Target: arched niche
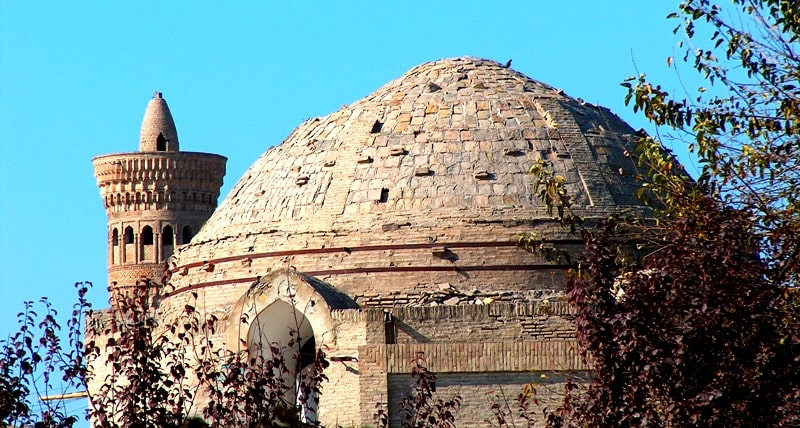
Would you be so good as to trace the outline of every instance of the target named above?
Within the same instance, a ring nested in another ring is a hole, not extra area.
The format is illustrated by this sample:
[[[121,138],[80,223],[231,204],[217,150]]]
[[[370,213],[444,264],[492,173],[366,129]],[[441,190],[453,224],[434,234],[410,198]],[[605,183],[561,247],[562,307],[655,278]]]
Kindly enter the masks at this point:
[[[268,312],[263,320],[280,320],[287,330],[291,327],[297,328],[302,323],[307,322],[313,333],[317,346],[331,345],[335,344],[335,324],[330,312],[340,309],[355,309],[360,308],[350,297],[321,280],[295,271],[285,270],[277,270],[262,278],[252,285],[244,295],[239,299],[226,319],[226,342],[230,350],[239,351],[242,343],[251,344],[251,337],[262,337],[250,334],[250,329],[254,327],[254,323],[264,311],[277,301],[289,306],[276,305],[274,314]],[[240,321],[243,317],[249,321],[246,325]],[[286,311],[287,307],[292,311]]]
[[[284,377],[285,384],[291,388],[284,398],[292,403],[296,393],[294,389],[296,378],[312,361],[317,348],[336,348],[336,335],[335,322],[331,315],[334,310],[357,309],[358,305],[348,296],[321,280],[295,271],[279,270],[259,279],[237,302],[225,321],[225,342],[229,350],[236,352],[246,349],[253,356],[258,354],[271,359],[270,345],[276,345],[281,349],[289,373]]]

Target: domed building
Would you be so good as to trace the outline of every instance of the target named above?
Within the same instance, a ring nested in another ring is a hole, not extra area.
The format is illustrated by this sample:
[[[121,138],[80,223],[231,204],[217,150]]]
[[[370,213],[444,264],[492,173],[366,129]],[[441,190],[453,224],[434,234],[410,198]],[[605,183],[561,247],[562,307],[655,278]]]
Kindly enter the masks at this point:
[[[282,143],[266,151],[243,176],[190,242],[178,246],[169,262],[170,290],[160,301],[165,316],[182,311],[188,301],[224,321],[215,340],[231,349],[261,343],[288,343],[291,328],[301,338],[296,350],[323,349],[331,362],[316,415],[324,424],[350,426],[372,424],[376,403],[386,403],[393,426],[399,421],[398,403],[407,392],[413,360],[424,354],[427,366],[437,374],[437,394],[463,397],[458,426],[484,425],[493,393],[514,396],[527,384],[534,383],[543,407],[562,393],[565,376],[579,376],[588,369],[580,357],[563,292],[564,266],[526,251],[517,245],[521,234],[530,232],[557,248],[579,251],[582,242],[563,228],[536,196],[530,167],[540,159],[548,162],[573,199],[573,211],[591,221],[623,210],[646,211],[635,198],[637,166],[625,153],[634,151],[634,130],[607,109],[586,103],[493,61],[464,56],[418,65],[370,95],[327,116],[310,119],[299,125]],[[241,324],[243,314],[252,322]]]

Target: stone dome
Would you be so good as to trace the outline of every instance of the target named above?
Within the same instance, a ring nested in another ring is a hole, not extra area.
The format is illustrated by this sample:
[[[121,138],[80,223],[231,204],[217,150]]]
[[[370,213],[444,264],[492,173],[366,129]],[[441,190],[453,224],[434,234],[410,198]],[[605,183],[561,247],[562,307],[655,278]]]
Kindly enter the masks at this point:
[[[161,92],[155,92],[146,109],[140,132],[140,152],[168,151],[179,151],[179,145],[176,127],[170,110]]]
[[[586,103],[491,60],[465,57],[435,61],[417,66],[370,95],[327,116],[308,119],[297,127],[282,143],[268,150],[252,165],[188,246],[183,246],[173,261],[173,284],[180,289],[249,283],[275,269],[289,267],[321,278],[351,295],[392,294],[401,299],[405,292],[420,292],[448,286],[478,290],[533,290],[557,287],[552,276],[562,273],[551,264],[515,246],[521,232],[534,231],[560,245],[579,245],[578,240],[561,229],[533,193],[534,178],[527,171],[538,158],[550,161],[556,174],[563,176],[578,213],[589,218],[602,218],[622,208],[642,208],[635,196],[637,165],[625,153],[634,151],[634,130],[606,108]]]

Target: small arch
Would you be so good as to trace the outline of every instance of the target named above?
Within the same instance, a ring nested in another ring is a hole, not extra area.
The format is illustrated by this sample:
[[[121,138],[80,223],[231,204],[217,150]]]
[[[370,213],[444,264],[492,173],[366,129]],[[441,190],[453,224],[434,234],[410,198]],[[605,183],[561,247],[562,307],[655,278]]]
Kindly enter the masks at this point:
[[[295,402],[301,409],[301,418],[306,422],[312,423],[316,420],[317,398],[314,394],[300,398],[297,392],[298,381],[307,383],[317,349],[336,345],[336,324],[331,315],[334,310],[358,309],[359,307],[350,297],[319,279],[288,270],[277,270],[261,278],[237,301],[227,319],[227,347],[233,351],[241,351],[243,343],[253,358],[260,355],[268,358],[272,356],[272,344],[277,344],[278,350],[284,357],[286,368],[280,375],[292,393],[282,397],[289,403]],[[247,328],[242,328],[241,319],[249,320]]]
[[[145,226],[142,230],[141,239],[142,245],[153,245],[153,229],[149,226]]]
[[[111,236],[112,246],[117,247],[115,246],[119,246],[119,233],[117,228],[113,228]]]
[[[133,244],[134,242],[134,232],[132,227],[129,226],[124,229],[123,240],[124,244]]]
[[[189,226],[185,226],[182,230],[182,243],[184,244],[188,244],[191,240],[193,237],[193,231],[191,227]]]
[[[174,245],[174,233],[172,228],[169,224],[163,228],[162,235],[162,245],[166,246],[170,246]]]
[[[166,151],[167,147],[167,141],[163,134],[164,133],[159,132],[159,133],[156,140],[156,147],[157,151]]]

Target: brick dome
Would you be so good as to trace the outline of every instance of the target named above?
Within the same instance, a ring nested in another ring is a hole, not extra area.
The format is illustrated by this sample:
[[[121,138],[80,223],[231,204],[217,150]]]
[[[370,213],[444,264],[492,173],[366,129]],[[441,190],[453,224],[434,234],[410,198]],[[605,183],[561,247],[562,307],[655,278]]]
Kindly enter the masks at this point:
[[[640,207],[634,195],[638,185],[631,177],[637,172],[635,163],[623,154],[634,149],[634,130],[607,109],[586,103],[491,60],[464,57],[437,61],[417,66],[370,95],[327,116],[309,119],[298,126],[282,143],[268,150],[252,165],[189,245],[182,247],[173,262],[173,284],[179,289],[249,283],[277,268],[289,267],[321,278],[351,295],[394,294],[431,291],[445,284],[473,290],[534,290],[554,287],[553,275],[561,273],[551,264],[515,247],[520,232],[533,231],[567,245],[579,245],[575,238],[561,230],[534,195],[530,166],[538,159],[550,160],[556,173],[562,175],[581,215],[601,218],[623,207]]]
[[[140,151],[144,152],[167,151],[179,151],[179,142],[176,127],[170,110],[161,92],[155,92],[146,109],[140,132]]]

